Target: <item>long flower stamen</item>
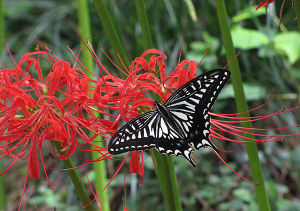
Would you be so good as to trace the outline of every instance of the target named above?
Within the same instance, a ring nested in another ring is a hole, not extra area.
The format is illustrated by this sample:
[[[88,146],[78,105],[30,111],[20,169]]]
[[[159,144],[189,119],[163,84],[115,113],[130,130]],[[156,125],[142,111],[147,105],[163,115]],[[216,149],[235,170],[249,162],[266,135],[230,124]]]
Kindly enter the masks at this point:
[[[233,169],[232,170],[232,166],[231,168],[227,163],[227,162],[224,161],[226,160],[222,159],[222,157],[214,150],[213,149],[214,152],[221,161],[232,171],[237,175],[243,179],[251,183],[258,185],[260,183],[257,183],[246,178],[242,176]]]

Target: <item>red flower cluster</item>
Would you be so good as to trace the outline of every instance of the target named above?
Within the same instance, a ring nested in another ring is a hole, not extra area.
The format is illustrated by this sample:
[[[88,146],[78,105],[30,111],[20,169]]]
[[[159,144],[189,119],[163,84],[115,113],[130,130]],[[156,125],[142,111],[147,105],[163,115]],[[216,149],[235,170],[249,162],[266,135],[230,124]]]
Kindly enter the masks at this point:
[[[160,51],[155,49],[150,49],[145,52],[139,57],[136,58],[131,64],[128,73],[122,72],[126,75],[125,79],[115,77],[107,71],[104,71],[108,74],[98,81],[98,82],[94,92],[94,100],[106,108],[119,111],[120,117],[126,121],[136,117],[142,113],[137,110],[141,107],[145,109],[154,108],[153,106],[154,100],[145,94],[152,92],[156,93],[164,102],[171,94],[173,89],[177,89],[194,77],[197,67],[195,62],[185,60],[179,63],[173,73],[167,76],[165,74],[165,65],[164,60],[168,57]],[[158,56],[154,55],[150,57],[149,62],[144,58],[150,54],[158,54]]]
[[[88,136],[87,131],[92,131],[98,134],[104,127],[106,122],[98,119],[90,99],[89,94],[88,79],[81,69],[72,67],[70,63],[60,60],[54,55],[45,50],[25,54],[15,66],[14,68],[1,68],[0,73],[0,146],[1,157],[8,156],[14,159],[9,166],[1,175],[8,171],[18,159],[28,160],[28,169],[30,173],[30,177],[40,178],[39,156],[47,179],[46,167],[44,163],[42,154],[44,142],[48,141],[52,146],[55,144],[61,149],[57,155],[60,159],[67,159],[81,146],[87,143],[90,151],[91,145],[96,151],[102,151],[93,145],[92,139]],[[49,66],[41,66],[41,63],[46,64]],[[45,72],[48,74],[44,77]]]

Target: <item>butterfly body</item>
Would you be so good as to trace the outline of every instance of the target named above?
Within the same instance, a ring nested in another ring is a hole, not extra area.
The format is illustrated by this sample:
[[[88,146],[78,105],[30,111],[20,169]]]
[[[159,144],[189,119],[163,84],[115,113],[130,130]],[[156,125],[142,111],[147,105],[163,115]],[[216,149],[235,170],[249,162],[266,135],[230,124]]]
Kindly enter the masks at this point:
[[[188,82],[171,95],[164,105],[156,101],[155,104],[156,110],[143,114],[130,121],[115,133],[108,145],[109,152],[112,154],[118,154],[129,151],[150,149],[155,147],[161,153],[169,155],[184,156],[194,167],[195,165],[190,156],[194,148],[199,149],[203,147],[210,147],[217,151],[216,148],[210,140],[210,117],[209,112],[215,101],[219,93],[224,86],[230,79],[230,72],[223,69],[219,69],[210,71],[195,78]]]
[[[183,139],[187,138],[185,134],[179,124],[175,121],[170,112],[166,107],[159,102],[155,100],[154,105],[156,107],[157,111],[164,120],[165,121],[167,122],[174,131],[175,133],[176,131],[177,135]]]

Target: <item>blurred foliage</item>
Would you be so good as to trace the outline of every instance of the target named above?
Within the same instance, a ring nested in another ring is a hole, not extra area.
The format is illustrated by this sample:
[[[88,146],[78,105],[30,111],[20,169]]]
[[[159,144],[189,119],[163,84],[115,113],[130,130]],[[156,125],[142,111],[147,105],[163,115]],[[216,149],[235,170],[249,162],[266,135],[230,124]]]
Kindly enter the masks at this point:
[[[255,11],[251,1],[227,0],[228,14],[232,19],[232,34],[235,45],[240,52],[239,59],[245,84],[244,85],[251,107],[256,107],[276,95],[278,100],[259,110],[257,115],[275,112],[283,108],[299,104],[300,68],[300,40],[294,11],[289,3],[284,8],[281,28],[278,28],[280,4],[269,5],[267,14],[264,9]],[[178,60],[182,40],[183,40],[182,59],[190,59],[199,63],[209,45],[208,51],[198,70],[199,74],[207,70],[226,66],[213,0],[197,1],[145,0],[155,46],[168,55],[167,66],[168,72],[172,71]],[[26,52],[34,50],[38,40],[48,46],[61,59],[75,60],[67,48],[68,46],[77,53],[81,45],[77,34],[78,28],[76,6],[76,1],[42,0],[5,0],[5,20],[6,24],[5,39],[9,49],[17,60]],[[176,168],[184,210],[257,210],[253,185],[242,180],[221,163],[217,157],[205,150],[201,150],[197,153],[200,159],[198,168],[193,168],[182,158],[176,158]],[[299,140],[287,138],[285,142],[260,144],[259,146],[266,182],[271,201],[272,210],[300,210],[300,151]],[[129,210],[164,210],[163,204],[158,182],[155,178],[155,170],[149,154],[145,152],[145,176],[144,180],[128,173],[128,168],[124,167],[127,187],[127,206]],[[62,183],[63,178],[53,179],[53,187],[60,187],[53,191],[46,186],[35,181],[30,182],[25,194],[32,198],[24,197],[24,209],[33,209],[46,210],[53,206],[60,210],[76,210],[77,200],[69,183]],[[107,4],[131,60],[143,52],[140,26],[137,22],[134,1],[110,0]],[[99,45],[103,46],[113,58],[117,59],[117,54],[111,50],[91,0],[90,7],[94,48],[107,67],[113,67],[102,55]],[[18,181],[8,186],[8,197],[11,203],[9,207],[14,207],[22,187],[23,178],[15,175],[25,174],[25,167],[18,166],[5,175],[5,181]],[[222,157],[235,169],[245,177],[250,178],[249,168],[245,151],[230,154],[222,153]],[[124,175],[120,172],[109,188],[113,190],[110,194],[112,210],[121,210],[124,191]],[[269,128],[296,125],[300,116],[293,112],[284,116],[271,118],[255,127]],[[223,113],[236,113],[230,84],[223,91],[213,110]],[[7,66],[13,65],[7,49],[1,53],[1,62]],[[236,150],[241,146],[225,143],[215,143],[226,150]],[[117,162],[109,162],[108,175],[112,176]],[[90,182],[93,182],[93,173],[89,172]],[[52,158],[48,157],[49,162],[53,162]],[[35,187],[32,193],[30,187]],[[300,132],[295,128],[294,133]]]

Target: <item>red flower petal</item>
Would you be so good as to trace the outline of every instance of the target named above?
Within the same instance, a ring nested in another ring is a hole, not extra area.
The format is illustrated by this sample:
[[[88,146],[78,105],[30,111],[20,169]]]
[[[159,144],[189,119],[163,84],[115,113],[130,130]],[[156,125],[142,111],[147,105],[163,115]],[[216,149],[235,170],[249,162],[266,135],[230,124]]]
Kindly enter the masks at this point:
[[[257,10],[262,7],[265,6],[266,6],[274,2],[276,0],[266,0],[264,1],[257,6],[256,10]]]
[[[136,173],[140,175],[141,176],[145,175],[144,174],[144,168],[143,161],[141,165],[140,161],[140,157],[139,152],[141,151],[133,151],[132,153],[131,151],[130,164],[130,172],[132,173]]]

